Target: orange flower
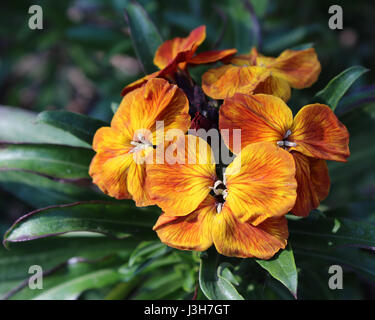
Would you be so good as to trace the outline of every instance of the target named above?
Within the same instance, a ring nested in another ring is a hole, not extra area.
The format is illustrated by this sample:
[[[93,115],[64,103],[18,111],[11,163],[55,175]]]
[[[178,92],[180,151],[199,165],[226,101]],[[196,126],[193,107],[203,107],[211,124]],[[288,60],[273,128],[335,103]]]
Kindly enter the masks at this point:
[[[151,204],[150,198],[144,188],[146,172],[142,160],[153,154],[154,147],[159,145],[162,141],[157,141],[157,135],[156,121],[164,121],[164,130],[175,129],[180,129],[186,132],[190,125],[190,118],[188,112],[189,105],[185,94],[177,86],[169,84],[165,79],[151,79],[146,85],[133,91],[124,97],[117,111],[112,120],[110,127],[104,127],[99,129],[94,136],[93,147],[96,153],[91,163],[89,172],[95,184],[105,193],[118,199],[133,198],[138,206],[143,206]]]
[[[297,200],[292,212],[299,216],[307,216],[312,209],[316,208],[323,199],[328,195],[330,183],[327,166],[325,160],[331,160],[345,162],[350,154],[348,145],[349,141],[349,134],[346,128],[337,118],[328,106],[321,104],[312,104],[304,106],[293,119],[292,112],[282,99],[269,95],[262,94],[252,95],[236,94],[231,98],[226,99],[220,109],[219,124],[220,130],[229,129],[229,135],[223,138],[230,149],[234,151],[231,134],[232,130],[240,128],[243,146],[262,141],[271,142],[291,152],[296,163],[296,177],[298,185],[297,194]]]
[[[226,60],[231,64],[209,70],[202,76],[202,87],[205,93],[212,98],[217,99],[224,99],[228,97],[232,97],[235,93],[251,94],[262,93],[274,95],[281,98],[285,101],[289,100],[291,93],[290,87],[300,89],[311,86],[316,81],[321,70],[321,67],[314,49],[312,48],[304,50],[286,50],[280,54],[277,58],[266,57],[259,54],[254,47],[249,54],[236,56]]]
[[[209,145],[199,137],[188,135],[179,138],[175,144],[176,150],[186,150],[175,158],[174,154],[166,155],[164,164],[151,164],[147,166],[146,187],[152,200],[163,209],[164,213],[160,216],[154,228],[162,242],[177,249],[203,251],[214,244],[219,253],[227,256],[246,257],[256,257],[269,260],[280,248],[285,248],[287,242],[288,232],[286,220],[284,216],[294,205],[296,196],[295,165],[290,153],[267,142],[247,145],[225,170],[223,181],[219,180],[216,174],[214,159]]]
[[[206,64],[216,62],[234,55],[237,51],[236,49],[216,50],[208,51],[194,55],[197,49],[205,39],[206,35],[206,26],[200,26],[192,31],[187,38],[173,38],[175,39],[165,41],[156,51],[154,59],[154,63],[160,70],[144,77],[126,86],[122,91],[122,95],[123,95],[140,86],[150,79],[158,77],[167,77],[173,75],[178,69],[185,70],[188,64],[193,65]]]

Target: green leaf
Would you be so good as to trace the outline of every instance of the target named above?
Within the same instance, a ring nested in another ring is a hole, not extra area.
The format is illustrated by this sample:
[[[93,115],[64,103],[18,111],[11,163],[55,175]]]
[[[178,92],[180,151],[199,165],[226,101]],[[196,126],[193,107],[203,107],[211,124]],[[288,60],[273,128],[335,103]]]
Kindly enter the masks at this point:
[[[105,269],[83,274],[82,276],[65,281],[57,286],[49,289],[50,290],[43,290],[44,292],[36,296],[33,300],[70,300],[75,299],[85,290],[95,288],[101,288],[108,285],[118,282],[120,280],[121,276],[116,270],[112,269]]]
[[[330,218],[347,218],[364,223],[375,224],[375,201],[363,201],[359,202],[354,202],[343,205],[335,208],[331,208],[324,211],[325,215]]]
[[[296,240],[296,242],[301,241],[303,242],[307,239],[312,242],[318,242],[325,246],[332,247],[346,245],[355,245],[367,247],[375,247],[375,230],[373,225],[367,223],[346,218],[339,217],[331,218],[312,214],[307,218],[295,221],[289,221],[288,223],[290,232]]]
[[[342,72],[331,80],[324,89],[318,92],[314,97],[320,99],[329,106],[334,112],[340,100],[353,83],[357,80],[360,76],[369,71],[370,70],[360,66],[352,66]]]
[[[261,260],[257,259],[255,260],[258,264],[269,272],[274,278],[278,280],[282,283],[288,288],[295,298],[297,298],[297,292],[298,276],[293,253],[293,252],[291,247],[289,243],[288,246],[277,254],[270,260]]]
[[[82,141],[87,143],[91,145],[95,132],[100,128],[108,125],[106,122],[96,119],[80,114],[63,110],[61,111],[44,111],[38,115],[37,120],[40,123],[45,123],[68,132]]]
[[[372,225],[369,225],[349,219],[341,218],[335,218],[315,217],[310,214],[308,218],[295,221],[289,221],[290,239],[293,242],[295,254],[311,260],[319,259],[331,263],[335,263],[348,266],[362,276],[375,281],[375,261],[373,252],[360,248],[373,248],[374,238],[374,229]]]
[[[0,144],[0,168],[17,169],[27,170],[54,177],[68,179],[74,179],[89,178],[88,170],[91,160],[94,155],[93,151],[85,148],[81,148],[58,145],[42,144]]]
[[[244,299],[237,291],[231,282],[226,279],[219,271],[221,270],[225,270],[225,268],[219,268],[220,264],[219,265],[220,256],[213,247],[201,254],[201,261],[199,275],[199,279],[200,287],[202,291],[208,299],[213,300],[242,300]]]
[[[89,144],[77,138],[68,132],[59,129],[43,123],[37,123],[36,119],[37,115],[32,112],[13,107],[0,106],[0,141],[20,143],[47,143],[80,147],[90,147]]]
[[[110,199],[109,197],[100,192],[97,192],[90,188],[80,186],[59,180],[55,180],[30,172],[13,170],[1,171],[0,178],[0,187],[33,207],[38,208],[58,204],[65,204],[78,201],[97,200],[106,200]]]
[[[157,49],[161,44],[162,40],[155,26],[148,16],[145,10],[137,2],[133,1],[126,6],[125,17],[129,26],[131,34],[133,44],[136,54],[142,65],[145,73],[148,74],[153,72],[157,70],[156,66],[153,63],[154,55]]]
[[[152,277],[145,281],[139,290],[141,292],[137,292],[134,298],[136,300],[154,300],[167,299],[165,298],[172,293],[175,298],[175,292],[181,288],[184,280],[180,274],[172,272],[174,270],[169,270],[169,272],[165,272],[165,270],[161,270],[158,272],[152,274]]]
[[[375,282],[375,261],[373,252],[361,250],[357,248],[328,248],[315,246],[313,247],[309,246],[305,246],[306,242],[298,244],[296,244],[294,249],[296,256],[302,256],[309,259],[317,259],[327,261],[332,264],[336,263],[343,266],[347,266],[351,269],[357,273],[362,277]]]
[[[362,108],[374,102],[375,100],[375,85],[370,85],[372,86],[367,86],[360,88],[354,92],[348,95],[341,100],[336,110],[336,114],[340,117],[352,111],[357,109]]]
[[[85,261],[85,265],[92,271],[91,265],[95,262],[101,260],[115,254],[123,259],[127,259],[134,247],[137,243],[135,239],[129,238],[121,240],[99,236],[85,235],[87,236],[62,237],[58,237],[46,239],[40,239],[30,242],[24,242],[10,245],[10,251],[0,247],[0,296],[13,290],[15,299],[32,298],[41,292],[38,290],[31,290],[27,288],[27,281],[24,285],[24,289],[20,286],[30,275],[28,272],[30,266],[35,265],[41,266],[45,275],[43,283],[44,290],[73,278],[71,274],[65,275],[65,271],[60,277],[54,273],[69,266],[81,261]],[[91,285],[95,287],[95,280]],[[18,287],[20,288],[14,291]]]
[[[158,241],[156,242],[151,241],[149,242],[142,242],[133,252],[129,260],[129,268],[137,263],[150,259],[164,255],[165,253],[169,251],[167,246],[162,243]]]
[[[36,210],[18,219],[6,233],[4,239],[4,243],[13,242],[27,241],[61,234],[74,231],[87,231],[101,233],[117,237],[121,237],[129,235],[138,235],[143,239],[154,239],[155,235],[152,230],[152,226],[155,222],[157,218],[157,214],[153,208],[139,208],[132,205],[117,202],[111,203],[86,202],[88,203],[75,203],[64,205],[54,206]]]

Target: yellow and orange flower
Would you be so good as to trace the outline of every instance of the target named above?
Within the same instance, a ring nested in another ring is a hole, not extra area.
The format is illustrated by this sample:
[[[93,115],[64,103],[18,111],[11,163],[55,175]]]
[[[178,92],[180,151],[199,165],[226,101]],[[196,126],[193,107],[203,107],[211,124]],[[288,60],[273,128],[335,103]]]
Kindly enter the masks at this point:
[[[185,133],[190,125],[190,118],[188,113],[189,103],[184,93],[175,85],[169,84],[165,79],[150,79],[144,86],[133,91],[124,97],[109,127],[100,128],[96,133],[93,140],[93,149],[97,152],[91,163],[89,172],[95,184],[105,193],[118,199],[133,198],[138,206],[143,206],[153,204],[144,188],[146,174],[144,161],[148,156],[153,155],[154,147],[162,143],[158,137],[165,137],[157,133],[158,130],[181,129]],[[156,121],[164,121],[164,128],[157,128]]]
[[[321,65],[313,48],[302,50],[285,50],[276,58],[267,57],[259,54],[254,47],[248,55],[239,55],[225,60],[231,64],[208,70],[202,77],[202,87],[205,93],[212,98],[217,99],[224,99],[228,97],[232,97],[235,93],[252,94],[263,93],[277,96],[281,98],[285,101],[288,101],[291,95],[291,87],[299,89],[305,88],[311,86],[317,79],[321,70]]]
[[[197,49],[206,38],[206,26],[200,26],[192,31],[187,38],[173,38],[175,39],[165,41],[156,51],[154,59],[154,63],[160,70],[146,76],[126,86],[122,91],[122,96],[134,89],[141,86],[150,79],[158,77],[167,77],[172,76],[178,69],[185,70],[188,65],[193,65],[206,64],[216,62],[234,55],[237,51],[236,49],[218,50],[213,50],[200,53],[195,55]]]
[[[319,104],[312,104],[304,106],[293,119],[292,112],[282,99],[274,96],[262,94],[248,95],[236,93],[232,98],[225,99],[220,109],[219,124],[220,130],[229,129],[229,135],[223,137],[229,148],[234,151],[231,134],[233,129],[241,129],[242,146],[263,141],[270,142],[291,152],[296,163],[296,177],[298,185],[296,203],[291,212],[299,216],[307,216],[311,210],[316,208],[323,199],[328,195],[330,183],[327,166],[325,160],[331,160],[345,162],[350,154],[348,145],[349,141],[349,134],[346,128],[337,118],[327,105]]]
[[[164,164],[151,164],[147,166],[146,188],[152,200],[164,210],[154,227],[161,241],[172,247],[184,250],[204,251],[214,244],[219,253],[227,256],[244,257],[255,257],[268,260],[280,249],[286,246],[288,235],[287,223],[284,215],[294,206],[296,195],[295,164],[291,154],[275,145],[265,142],[247,145],[226,169],[222,181],[217,178],[214,160],[210,146],[203,139],[190,135],[177,139],[173,150],[186,150],[176,156],[175,152],[166,152]]]

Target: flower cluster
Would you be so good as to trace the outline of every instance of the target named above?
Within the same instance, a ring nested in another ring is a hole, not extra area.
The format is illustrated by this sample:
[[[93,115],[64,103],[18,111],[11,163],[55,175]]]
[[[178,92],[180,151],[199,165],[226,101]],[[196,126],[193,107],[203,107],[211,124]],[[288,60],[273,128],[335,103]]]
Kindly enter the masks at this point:
[[[307,104],[294,116],[286,103],[291,95],[291,88],[304,88],[312,85],[317,79],[321,68],[314,49],[298,50],[285,50],[278,58],[264,57],[254,48],[248,55],[236,55],[236,49],[218,50],[196,53],[198,47],[205,40],[205,27],[201,26],[191,32],[187,38],[177,38],[164,42],[155,53],[154,63],[160,70],[125,87],[122,92],[124,97],[109,127],[103,127],[96,132],[93,143],[96,154],[90,166],[90,174],[95,184],[105,193],[118,199],[133,199],[137,206],[158,205],[163,211],[154,228],[162,242],[179,249],[202,251],[214,245],[219,253],[228,256],[268,259],[287,245],[288,233],[286,214],[290,212],[298,216],[307,216],[329,193],[330,183],[326,160],[345,161],[349,156],[349,133],[327,105],[319,104]],[[189,68],[199,64],[208,64],[221,61],[222,66],[210,69],[202,75],[202,87],[198,86],[190,76]]]

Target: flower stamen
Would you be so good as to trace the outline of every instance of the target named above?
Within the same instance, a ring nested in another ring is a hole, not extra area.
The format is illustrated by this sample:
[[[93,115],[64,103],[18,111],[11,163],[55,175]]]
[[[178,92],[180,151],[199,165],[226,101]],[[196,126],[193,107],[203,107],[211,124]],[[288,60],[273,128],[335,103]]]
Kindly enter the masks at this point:
[[[292,133],[290,129],[288,129],[284,135],[283,140],[279,141],[277,141],[277,144],[278,146],[283,148],[286,149],[290,147],[294,147],[298,145],[294,142],[291,142],[287,140],[288,138]]]
[[[216,200],[216,205],[217,213],[219,213],[221,212],[226,199],[228,195],[228,191],[225,185],[221,180],[217,180],[214,184],[214,186],[208,188],[212,189]]]
[[[137,139],[132,141],[129,143],[135,147],[128,152],[130,153],[134,153],[144,149],[146,149],[150,147],[153,147],[153,145],[151,142],[146,140],[145,136],[142,134],[138,134]]]

